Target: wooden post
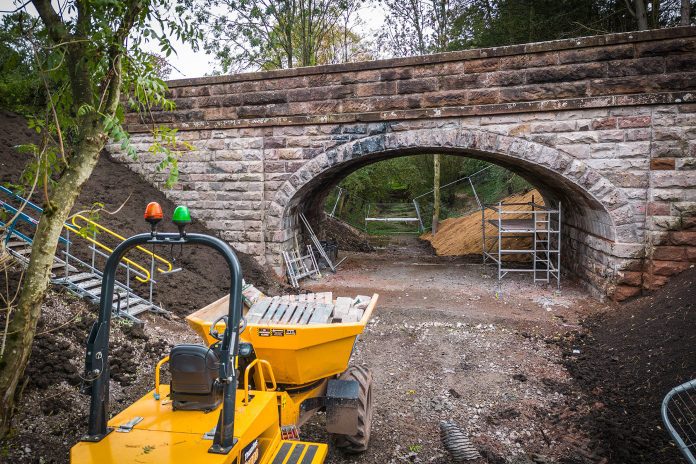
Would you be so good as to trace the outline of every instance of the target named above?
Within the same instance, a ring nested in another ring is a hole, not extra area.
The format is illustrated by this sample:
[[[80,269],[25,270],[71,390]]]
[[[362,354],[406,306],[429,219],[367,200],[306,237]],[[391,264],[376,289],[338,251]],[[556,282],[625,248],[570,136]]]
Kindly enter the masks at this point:
[[[434,236],[437,232],[438,224],[440,215],[441,201],[440,187],[441,161],[441,155],[437,153],[434,157],[434,169],[433,192],[433,198],[434,196],[433,205],[432,232]]]

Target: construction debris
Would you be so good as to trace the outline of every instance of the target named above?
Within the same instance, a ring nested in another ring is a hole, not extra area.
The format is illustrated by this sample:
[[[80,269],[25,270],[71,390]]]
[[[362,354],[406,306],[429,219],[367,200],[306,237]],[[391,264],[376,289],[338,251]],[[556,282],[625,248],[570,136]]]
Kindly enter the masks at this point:
[[[260,298],[262,298],[266,296],[252,284],[248,283],[243,279],[242,284],[243,303],[250,309]]]
[[[314,256],[311,246],[307,246],[307,254],[302,256],[298,250],[284,251],[283,256],[285,262],[287,275],[289,282],[293,287],[298,288],[299,286],[299,280],[311,276],[321,276],[319,268]]]
[[[304,324],[351,323],[359,322],[370,304],[373,303],[374,297],[360,295],[354,298],[340,297],[332,301],[332,292],[286,295],[279,297],[262,297],[252,306],[246,316],[247,322],[254,324]]]
[[[310,225],[304,214],[300,212],[299,216],[308,232],[311,240],[315,248],[320,254],[324,260],[325,260],[332,272],[336,272],[336,267],[330,259],[316,235]],[[310,253],[312,253],[311,248],[310,249]]]

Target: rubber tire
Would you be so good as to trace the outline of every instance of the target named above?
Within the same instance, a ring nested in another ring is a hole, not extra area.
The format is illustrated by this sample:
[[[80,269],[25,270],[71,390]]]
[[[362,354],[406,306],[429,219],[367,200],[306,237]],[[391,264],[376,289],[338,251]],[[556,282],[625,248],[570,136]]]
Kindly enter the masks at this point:
[[[373,380],[371,372],[366,368],[359,366],[351,366],[338,378],[341,380],[356,380],[359,384],[358,432],[353,436],[338,434],[332,434],[336,447],[346,453],[353,454],[361,453],[367,450],[369,443],[372,421],[372,415],[373,411],[372,402],[372,388]]]

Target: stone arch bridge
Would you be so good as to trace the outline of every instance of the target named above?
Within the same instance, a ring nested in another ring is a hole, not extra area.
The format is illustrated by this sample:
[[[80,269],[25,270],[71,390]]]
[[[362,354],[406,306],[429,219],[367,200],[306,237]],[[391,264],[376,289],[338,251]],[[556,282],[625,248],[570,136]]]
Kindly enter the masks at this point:
[[[188,204],[198,217],[236,248],[281,271],[280,251],[290,247],[299,228],[298,211],[319,209],[330,189],[349,173],[365,165],[394,156],[438,152],[478,158],[501,165],[521,175],[540,189],[546,202],[564,202],[564,267],[597,292],[621,299],[658,286],[696,260],[696,28],[685,27],[446,53],[408,58],[171,81],[169,85],[177,110],[153,113],[154,121],[180,129],[180,137],[197,148],[180,159],[180,183],[165,193],[175,201]],[[117,157],[157,186],[164,176],[156,170],[157,160],[147,153],[149,126],[132,113],[126,121],[140,155],[136,162],[114,151]]]

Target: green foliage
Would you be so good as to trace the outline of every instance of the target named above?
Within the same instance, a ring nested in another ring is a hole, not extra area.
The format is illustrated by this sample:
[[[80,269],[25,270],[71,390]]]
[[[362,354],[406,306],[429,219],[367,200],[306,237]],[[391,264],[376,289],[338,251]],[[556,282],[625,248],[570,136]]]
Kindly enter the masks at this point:
[[[343,192],[337,203],[337,190],[333,191],[325,200],[325,210],[330,213],[336,205],[335,215],[358,228],[367,229],[373,235],[404,233],[417,233],[417,225],[413,223],[371,223],[367,226],[364,219],[367,215],[385,217],[414,217],[416,213],[412,201],[417,198],[422,221],[426,229],[430,227],[433,211],[433,155],[415,155],[386,160],[363,167],[346,177],[339,185]],[[476,197],[484,204],[495,203],[512,194],[530,190],[534,186],[507,169],[479,160],[460,156],[446,155],[441,157],[441,219],[468,214],[478,208]],[[461,180],[470,176],[476,192],[474,192],[468,180]]]
[[[356,35],[352,30],[353,19],[363,0],[202,0],[196,9],[198,20],[207,25],[205,49],[216,57],[221,66],[223,72],[236,72],[251,69],[265,70],[315,65],[349,60],[354,56],[363,56],[364,51],[356,46]]]
[[[36,73],[32,58],[31,50],[26,48],[26,44],[17,44],[15,38],[23,34],[26,25],[36,21],[23,12],[13,15],[5,15],[0,23],[0,108],[6,109],[22,114],[32,113],[34,109],[43,105],[45,94]]]
[[[161,161],[157,166],[157,171],[161,172],[167,169],[170,170],[164,184],[166,188],[171,188],[178,180],[179,175],[178,164],[178,159],[183,151],[193,150],[194,148],[190,143],[186,142],[176,141],[177,130],[164,127],[160,127],[153,132],[154,140],[148,151],[156,156],[161,157]]]
[[[643,1],[646,7],[648,29],[678,25],[680,18],[680,0],[653,1],[649,0],[423,0],[406,2],[399,0],[382,0],[388,16],[384,29],[379,33],[380,45],[392,55],[403,56],[484,47],[489,47],[636,30],[639,26],[635,14],[635,1]]]
[[[30,125],[44,140],[41,146],[26,146],[24,150],[32,153],[33,157],[22,177],[22,183],[31,185],[37,175],[39,187],[50,186],[58,180],[83,142],[82,128],[99,124],[108,138],[117,143],[131,157],[135,158],[136,152],[123,125],[126,109],[139,112],[145,121],[153,109],[173,110],[175,105],[167,96],[168,89],[162,77],[168,72],[166,60],[160,55],[143,51],[143,44],[154,41],[166,57],[174,53],[172,39],[190,42],[196,49],[201,34],[187,8],[186,0],[161,0],[114,2],[109,0],[91,1],[87,11],[81,2],[67,1],[61,11],[35,18],[22,11],[4,17],[0,31],[3,40],[0,49],[0,57],[9,57],[0,66],[0,90],[0,105],[26,115]],[[177,145],[174,132],[153,127],[155,142],[150,152],[163,155],[160,165],[162,170],[168,169],[170,174],[166,184],[171,186],[178,177],[177,157],[181,150],[171,150]],[[85,19],[78,25],[78,11]],[[191,149],[190,144],[183,144],[180,149]]]

